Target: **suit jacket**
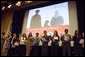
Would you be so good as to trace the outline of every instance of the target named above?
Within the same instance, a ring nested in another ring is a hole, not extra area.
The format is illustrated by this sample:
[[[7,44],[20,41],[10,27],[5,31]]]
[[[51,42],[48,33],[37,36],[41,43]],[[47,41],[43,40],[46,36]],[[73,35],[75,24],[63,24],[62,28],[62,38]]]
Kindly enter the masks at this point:
[[[71,36],[69,34],[65,34],[61,37],[62,43],[63,44],[70,44]],[[66,41],[65,38],[67,35],[69,39],[69,41]]]
[[[45,42],[41,41],[43,42],[43,46],[48,46],[49,38],[49,36],[48,35],[44,35],[44,36],[41,37],[46,39],[44,40],[48,40]]]

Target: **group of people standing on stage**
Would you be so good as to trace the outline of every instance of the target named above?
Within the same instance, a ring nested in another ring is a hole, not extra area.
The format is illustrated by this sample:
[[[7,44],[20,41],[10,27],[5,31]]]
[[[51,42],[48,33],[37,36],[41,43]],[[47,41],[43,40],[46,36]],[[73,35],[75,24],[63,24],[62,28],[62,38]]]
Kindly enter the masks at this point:
[[[14,32],[13,37],[11,33],[8,33],[7,37],[6,35],[5,37],[5,33],[2,33],[1,40],[1,45],[2,55],[4,51],[5,52],[9,52],[7,51],[11,48],[15,48],[16,46],[23,45],[21,46],[25,45],[26,47],[26,51],[25,56],[30,56],[30,52],[32,48],[30,47],[35,46],[35,54],[37,54],[37,50],[38,50],[37,46],[39,46],[39,42],[42,41],[43,45],[42,46],[42,56],[48,56],[48,47],[47,49],[48,45],[48,43],[51,39],[52,43],[51,44],[53,50],[52,51],[52,55],[54,56],[58,56],[59,51],[60,53],[59,48],[59,41],[61,40],[62,41],[63,55],[64,56],[71,56],[71,46],[70,41],[74,41],[74,46],[75,56],[82,56],[82,54],[84,51],[83,52],[84,46],[84,33],[83,31],[82,35],[80,35],[78,30],[75,31],[75,34],[72,38],[70,34],[68,34],[68,29],[65,29],[65,34],[60,37],[58,34],[58,33],[55,29],[54,34],[52,37],[51,35],[49,36],[47,35],[47,31],[44,31],[42,36],[40,39],[39,34],[40,33],[36,33],[36,37],[33,37],[31,31],[28,36],[28,38],[24,32],[23,35],[19,34],[18,36],[18,38]]]

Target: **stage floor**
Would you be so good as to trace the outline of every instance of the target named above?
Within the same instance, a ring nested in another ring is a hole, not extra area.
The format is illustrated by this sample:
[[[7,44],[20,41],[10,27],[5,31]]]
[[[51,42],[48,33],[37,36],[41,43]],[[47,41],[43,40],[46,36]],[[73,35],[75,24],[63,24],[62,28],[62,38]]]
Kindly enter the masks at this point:
[[[21,46],[23,45],[19,46],[15,47],[17,48],[11,48],[8,52],[8,56],[16,56],[14,55],[19,56],[25,56],[26,52],[26,46],[25,45]],[[37,53],[39,54],[34,53],[36,52],[36,49],[33,45],[30,52],[30,56],[42,56],[42,46],[38,46],[37,49]],[[48,47],[48,56],[54,56],[52,54],[52,50],[53,50],[52,46],[48,46],[47,49]],[[63,52],[62,47],[57,48],[59,49],[58,54],[58,56],[63,56]],[[74,56],[75,56],[74,51],[74,47],[71,47],[71,55]]]

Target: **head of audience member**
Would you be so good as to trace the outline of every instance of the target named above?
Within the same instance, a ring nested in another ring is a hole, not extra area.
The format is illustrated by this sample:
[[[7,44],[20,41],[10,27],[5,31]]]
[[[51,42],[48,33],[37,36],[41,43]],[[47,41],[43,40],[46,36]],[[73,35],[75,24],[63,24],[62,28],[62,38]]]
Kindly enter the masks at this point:
[[[44,31],[43,34],[46,35],[47,35],[47,31]]]
[[[68,29],[65,29],[65,34],[68,34]]]
[[[58,36],[58,33],[55,29],[54,34],[54,35]]]
[[[26,33],[23,33],[23,37],[26,37]]]
[[[16,38],[16,33],[13,33],[13,38]]]
[[[27,38],[32,37],[32,33],[30,32],[28,36],[29,37]]]
[[[76,30],[75,32],[75,36],[78,35],[79,35],[79,30]]]
[[[39,37],[39,33],[36,33],[36,37]]]

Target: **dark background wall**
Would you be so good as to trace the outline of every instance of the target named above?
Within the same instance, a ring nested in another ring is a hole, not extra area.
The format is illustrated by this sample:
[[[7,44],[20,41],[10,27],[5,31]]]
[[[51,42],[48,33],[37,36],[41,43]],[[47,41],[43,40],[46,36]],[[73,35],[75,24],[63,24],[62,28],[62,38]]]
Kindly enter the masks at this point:
[[[84,32],[84,1],[78,1],[76,2],[77,4],[77,11],[78,19],[78,23],[79,29],[81,33]]]

